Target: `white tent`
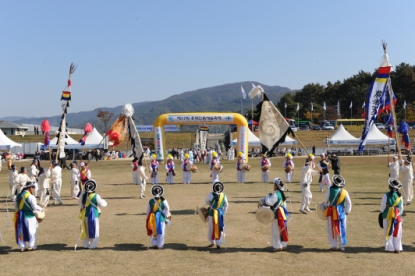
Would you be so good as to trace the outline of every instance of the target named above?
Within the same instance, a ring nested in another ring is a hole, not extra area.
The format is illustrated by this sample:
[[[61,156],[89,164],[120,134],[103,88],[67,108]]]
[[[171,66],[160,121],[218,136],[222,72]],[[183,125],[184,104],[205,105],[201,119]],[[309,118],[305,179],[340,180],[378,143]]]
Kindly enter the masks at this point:
[[[338,128],[333,134],[331,138],[329,143],[335,145],[357,145],[360,143],[360,139],[357,138],[352,135],[344,128],[342,124],[340,124]]]
[[[389,139],[389,137],[381,132],[376,126],[375,124],[372,124],[371,128],[367,134],[366,145],[385,144],[387,144]],[[390,140],[392,145],[393,143],[394,145],[395,141],[392,137]]]
[[[0,150],[10,150],[11,148],[18,147],[22,147],[22,144],[17,143],[13,141],[5,135],[1,129],[0,130]]]
[[[259,138],[251,132],[252,131],[248,129],[248,146],[261,146],[261,144]],[[285,142],[280,144],[281,145],[291,145],[296,144],[296,140],[293,139],[288,136],[286,136]],[[232,140],[232,144],[233,146],[237,144],[237,139]]]
[[[95,127],[93,129],[88,135],[86,139],[86,142],[84,146],[81,147],[86,148],[98,148],[99,145],[99,148],[103,148],[104,146],[103,140],[103,136],[97,131]]]
[[[66,146],[65,144],[65,149],[80,149],[81,147],[80,143],[78,142],[68,135],[67,134],[66,142],[65,140]],[[56,143],[57,145],[58,138],[56,137],[52,139],[51,138],[50,144],[50,148],[52,149],[56,149],[57,147]]]

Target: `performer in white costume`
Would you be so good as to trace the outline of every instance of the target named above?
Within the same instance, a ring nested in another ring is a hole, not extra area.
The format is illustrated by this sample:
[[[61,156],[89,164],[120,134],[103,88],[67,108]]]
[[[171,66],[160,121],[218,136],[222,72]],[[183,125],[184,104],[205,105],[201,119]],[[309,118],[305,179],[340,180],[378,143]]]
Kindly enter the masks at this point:
[[[21,167],[20,172],[17,176],[15,180],[16,184],[15,183],[17,194],[22,192],[23,187],[27,184],[25,183],[30,182],[30,179],[27,174],[27,170],[25,167]]]
[[[244,183],[245,181],[245,171],[243,167],[244,167],[245,163],[246,163],[244,154],[241,152],[239,152],[236,164],[237,176],[237,182],[240,183]]]
[[[183,183],[186,184],[190,184],[191,180],[191,173],[190,169],[193,164],[191,160],[189,158],[189,154],[185,154],[185,158],[181,165],[181,167],[183,171]]]
[[[388,164],[389,170],[389,178],[394,179],[399,179],[399,165],[398,156],[394,155],[396,156],[393,156],[393,161]]]
[[[140,185],[140,197],[141,199],[145,197],[146,181],[149,177],[145,175],[145,166],[144,166],[142,161],[144,156],[143,152],[140,157],[140,158],[135,157],[131,163],[132,171],[133,184],[138,185]]]
[[[342,176],[338,175],[334,175],[332,181],[333,179],[333,185],[327,191],[324,198],[328,201],[328,206],[324,213],[327,218],[327,228],[328,240],[331,246],[330,250],[335,251],[339,249],[343,252],[345,250],[344,246],[348,244],[347,237],[347,215],[351,213],[352,205],[348,192],[343,188],[345,186],[345,182]]]
[[[62,201],[60,195],[61,190],[62,186],[62,170],[60,166],[54,161],[52,161],[52,168],[53,166],[52,173],[52,185],[53,193],[54,205],[58,204],[57,203],[57,201],[59,205],[62,205]]]
[[[402,173],[403,181],[403,199],[405,204],[407,205],[411,204],[413,197],[413,170],[411,162],[413,161],[411,159],[408,155],[407,157],[403,163],[400,167],[400,172]]]
[[[9,172],[9,179],[10,197],[13,202],[15,200],[16,188],[16,179],[18,175],[18,173],[14,164],[12,164],[10,169]]]
[[[146,225],[147,235],[152,237],[151,240],[151,247],[161,249],[164,247],[165,234],[166,228],[166,224],[169,224],[169,215],[170,209],[169,205],[167,201],[163,196],[164,190],[161,185],[156,185],[152,187],[152,193],[154,198],[150,200],[147,206],[146,215],[147,213]]]
[[[311,167],[311,162],[307,161],[304,166],[301,170],[300,185],[302,193],[302,204],[300,210],[301,213],[306,214],[306,212],[312,212],[309,208],[310,202],[311,204],[312,195],[310,187],[312,180],[313,173],[314,175],[318,175],[318,172],[313,170]]]
[[[95,249],[98,245],[99,241],[99,233],[100,227],[99,220],[101,211],[99,207],[107,207],[107,202],[101,198],[99,194],[95,193],[97,186],[96,180],[90,179],[85,182],[84,186],[84,190],[81,195],[78,202],[79,207],[81,211],[79,217],[81,220],[81,239],[83,239],[83,248]]]
[[[35,192],[37,195],[38,189],[37,178],[38,172],[39,174],[38,161],[35,159],[34,159],[31,165],[28,174],[28,178],[29,176],[30,181],[35,183]]]
[[[262,159],[260,160],[261,172],[261,176],[262,182],[267,183],[269,182],[269,170],[271,166],[271,163],[269,159],[267,157],[265,152],[263,155],[262,153]],[[264,167],[267,166],[268,166],[268,170],[264,171]]]
[[[383,219],[384,241],[385,247],[385,251],[393,252],[398,253],[403,250],[402,243],[402,220],[401,216],[403,211],[402,196],[398,189],[402,188],[402,184],[398,180],[394,179],[389,179],[389,192],[385,193],[382,198],[380,207],[381,215]]]
[[[289,153],[286,154],[286,159],[283,163],[283,168],[286,169],[287,167],[291,167],[292,168],[287,174],[287,172],[285,173],[286,177],[286,182],[291,183],[294,171],[294,167],[293,156]]]
[[[52,165],[50,165],[50,167],[46,169],[42,168],[41,169],[39,173],[39,180],[38,184],[39,188],[39,205],[45,207],[46,207],[46,203],[48,202],[49,193],[50,185],[50,181]]]
[[[156,159],[156,155],[154,154],[152,154],[151,157],[150,167],[151,181],[153,185],[158,184],[158,173],[159,163]]]
[[[224,184],[220,182],[215,182],[213,185],[213,192],[209,193],[204,202],[210,206],[208,220],[208,231],[207,238],[210,243],[209,247],[213,247],[216,243],[216,247],[219,249],[224,240],[225,233],[224,216],[226,214],[228,207],[228,201],[226,196],[223,192],[224,188]]]
[[[37,203],[34,195],[35,191],[35,184],[32,182],[27,182],[23,188],[22,192],[17,195],[16,200],[14,205],[16,210],[15,217],[15,231],[16,241],[18,245],[21,249],[21,251],[32,251],[36,249],[36,239],[37,233],[38,223],[34,214],[34,210],[36,212],[44,211]]]
[[[330,180],[329,170],[329,163],[326,159],[326,157],[325,153],[321,153],[320,158],[321,156],[321,160],[318,162],[318,166],[320,170],[320,177],[319,181],[320,187],[320,192],[323,192],[324,185],[328,186],[327,187],[327,191],[332,184]]]
[[[212,154],[212,159],[210,163],[211,177],[212,182],[215,183],[215,182],[219,182],[219,178],[220,174],[223,169],[223,166],[220,165],[220,161],[217,158],[217,154],[218,153],[214,152]],[[218,170],[215,169],[215,166],[220,166],[220,169]]]
[[[166,182],[169,184],[174,184],[175,168],[175,166],[172,155],[169,154],[167,157],[167,161],[165,165],[166,171]]]
[[[70,169],[70,178],[71,176],[70,183],[70,194],[71,198],[76,199],[78,198],[79,188],[80,187],[79,182],[79,169],[77,168],[77,164],[75,161],[70,164],[71,171]]]

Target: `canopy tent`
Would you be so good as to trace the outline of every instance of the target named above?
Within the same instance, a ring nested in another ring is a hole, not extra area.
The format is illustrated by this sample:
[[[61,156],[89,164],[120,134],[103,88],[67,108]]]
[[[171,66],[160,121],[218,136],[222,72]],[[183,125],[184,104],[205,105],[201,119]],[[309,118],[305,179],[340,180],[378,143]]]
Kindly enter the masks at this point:
[[[66,143],[65,148],[66,149],[81,149],[81,146],[79,142],[75,140],[71,137],[68,134],[65,143]],[[51,138],[50,144],[50,148],[52,149],[56,149],[57,147],[57,142],[58,138],[56,137],[52,139]]]
[[[346,130],[342,124],[340,124],[338,128],[333,134],[331,138],[329,143],[335,145],[357,145],[360,143],[360,139],[357,138],[352,135]]]
[[[248,146],[261,146],[261,144],[259,138],[252,133],[251,130],[248,129]],[[296,144],[296,140],[293,139],[288,136],[286,136],[285,142],[280,144],[281,145],[294,145]],[[234,146],[237,144],[237,139],[234,139],[231,144]]]
[[[253,120],[249,120],[248,123],[248,125],[253,125],[258,126],[259,125],[258,122],[257,122]]]
[[[102,148],[104,147],[103,136],[97,131],[95,127],[94,127],[92,131],[90,132],[86,138],[86,141],[84,146],[82,146],[80,147],[87,148]]]
[[[17,143],[13,141],[5,135],[1,129],[0,130],[0,150],[10,150],[11,148],[18,147],[22,147],[22,144]]]
[[[388,143],[389,139],[389,137],[381,132],[376,126],[375,124],[372,124],[371,128],[367,134],[366,145],[386,144]],[[395,139],[391,138],[390,141],[391,144],[395,144]],[[360,137],[359,140],[360,142]]]

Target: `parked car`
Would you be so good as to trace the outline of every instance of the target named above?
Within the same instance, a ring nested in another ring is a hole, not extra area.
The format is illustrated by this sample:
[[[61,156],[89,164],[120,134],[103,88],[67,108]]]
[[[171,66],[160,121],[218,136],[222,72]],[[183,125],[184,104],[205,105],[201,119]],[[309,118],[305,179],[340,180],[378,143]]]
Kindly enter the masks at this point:
[[[311,128],[307,125],[302,125],[301,127],[300,125],[300,130],[302,130],[309,131],[310,129]]]
[[[313,127],[312,125],[312,130],[322,130],[320,126],[316,125],[314,125]]]
[[[334,130],[334,126],[329,123],[331,122],[327,121],[322,121],[320,125],[321,129],[324,130]]]
[[[375,123],[376,127],[379,129],[386,129],[385,125],[381,123]]]
[[[298,131],[298,128],[295,126],[291,126],[289,127],[293,130],[291,131]]]

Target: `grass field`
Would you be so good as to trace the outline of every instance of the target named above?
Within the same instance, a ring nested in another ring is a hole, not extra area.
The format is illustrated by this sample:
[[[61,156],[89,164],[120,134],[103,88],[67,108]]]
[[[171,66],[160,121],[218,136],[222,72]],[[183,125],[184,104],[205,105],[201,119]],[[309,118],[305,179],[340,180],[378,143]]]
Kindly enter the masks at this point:
[[[131,168],[128,160],[90,162],[93,177],[98,183],[98,193],[108,202],[108,206],[102,210],[99,249],[73,251],[80,232],[77,201],[69,198],[69,170],[63,170],[63,206],[48,206],[45,221],[39,225],[36,251],[21,253],[14,241],[13,226],[11,220],[12,213],[7,213],[6,195],[8,191],[8,173],[4,165],[0,175],[0,227],[5,243],[0,242],[0,261],[3,275],[21,274],[44,275],[84,275],[88,274],[109,275],[147,275],[151,274],[194,275],[207,275],[217,273],[228,275],[265,275],[280,274],[301,275],[384,275],[398,272],[402,275],[412,275],[413,263],[411,258],[415,256],[414,208],[411,204],[404,219],[403,242],[405,251],[401,254],[384,253],[383,248],[383,230],[378,227],[377,218],[382,194],[388,190],[387,179],[386,157],[343,157],[341,161],[343,174],[353,205],[352,211],[348,218],[348,245],[345,252],[329,252],[325,222],[319,220],[315,212],[304,215],[299,212],[301,197],[299,182],[299,170],[294,173],[294,183],[288,184],[289,190],[287,207],[291,214],[289,225],[289,240],[288,251],[273,253],[270,243],[270,225],[259,224],[254,217],[258,200],[273,190],[271,184],[259,183],[260,173],[258,166],[259,159],[249,159],[253,168],[247,175],[245,184],[236,183],[235,162],[223,161],[225,168],[221,176],[229,202],[229,209],[225,217],[226,233],[225,248],[220,250],[207,248],[207,227],[194,212],[196,205],[201,205],[211,189],[208,166],[198,164],[198,172],[192,175],[192,185],[181,185],[182,172],[178,171],[175,185],[164,185],[166,198],[172,210],[172,226],[167,228],[164,250],[147,249],[149,242],[145,229],[145,210],[151,195],[151,184],[147,184],[146,199],[139,199],[139,187],[131,184]],[[283,176],[282,158],[272,158],[271,178]],[[312,206],[323,201],[323,193],[318,192],[318,185],[315,179],[312,186],[313,196]],[[298,157],[294,159],[298,168],[305,159]],[[16,162],[17,167],[29,166],[29,162]],[[165,184],[163,169],[159,180]]]

